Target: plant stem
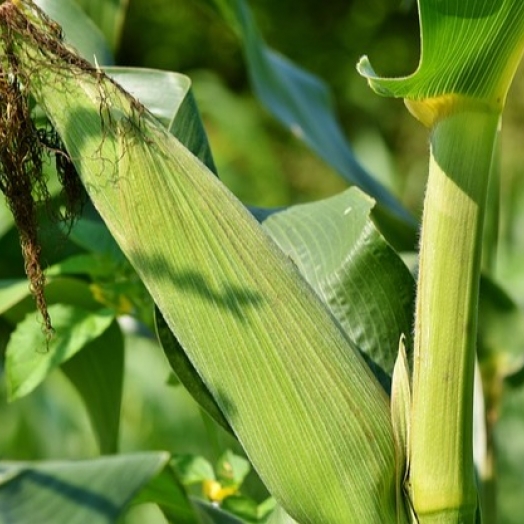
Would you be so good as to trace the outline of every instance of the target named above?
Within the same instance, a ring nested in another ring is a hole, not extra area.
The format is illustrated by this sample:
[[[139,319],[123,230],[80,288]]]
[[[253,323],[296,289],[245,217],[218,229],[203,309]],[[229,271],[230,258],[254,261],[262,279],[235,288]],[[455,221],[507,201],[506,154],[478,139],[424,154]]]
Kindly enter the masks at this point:
[[[498,113],[485,108],[467,107],[447,115],[436,123],[432,129],[430,169],[423,216],[415,328],[415,352],[414,357],[409,492],[420,523],[474,523],[477,504],[477,492],[475,484],[472,444],[473,391],[479,282],[481,259],[482,231],[493,148],[499,117]]]

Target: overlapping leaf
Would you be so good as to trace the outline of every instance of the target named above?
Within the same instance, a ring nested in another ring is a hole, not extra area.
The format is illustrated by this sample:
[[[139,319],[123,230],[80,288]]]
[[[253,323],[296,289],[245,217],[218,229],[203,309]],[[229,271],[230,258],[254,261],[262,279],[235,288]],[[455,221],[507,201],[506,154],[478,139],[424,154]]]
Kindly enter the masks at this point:
[[[66,41],[76,49],[80,55],[91,62],[101,65],[111,65],[113,62],[113,56],[111,51],[107,44],[106,40],[91,18],[88,17],[74,0],[37,0],[35,3],[47,13],[50,17],[61,25],[65,30]]]
[[[113,52],[116,51],[119,45],[129,1],[130,0],[74,0],[80,5],[85,12],[97,25],[100,28]]]
[[[85,346],[70,359],[62,364],[62,370],[73,384],[83,399],[98,440],[101,453],[106,454],[117,453],[118,447],[124,366],[124,345],[121,330],[114,320],[106,331]]]
[[[387,389],[398,351],[398,342],[403,334],[406,338],[406,345],[410,348],[415,286],[414,280],[402,261],[376,230],[370,216],[374,202],[355,187],[337,196],[317,202],[293,207],[269,216],[263,223],[282,250],[293,259],[301,273],[318,294],[358,347],[366,356],[377,376]]]
[[[304,142],[321,158],[350,182],[358,186],[373,197],[393,214],[412,225],[413,219],[396,198],[368,173],[364,169],[355,158],[335,116],[331,95],[326,86],[320,79],[300,68],[287,59],[267,47],[260,34],[246,0],[214,0],[226,19],[241,37],[246,57],[246,63],[253,87],[258,97],[271,113],[297,137]]]
[[[47,340],[38,322],[35,321],[35,314],[29,314],[24,321],[20,322],[11,337],[6,350],[6,369],[8,396],[12,401],[29,393],[40,384],[50,371],[56,368],[82,349],[84,345],[100,336],[110,325],[114,317],[113,313],[105,309],[98,312],[90,312],[76,307],[57,304],[49,307],[57,331],[51,340]]]
[[[42,524],[62,523],[75,524],[113,524],[138,491],[164,467],[169,459],[169,454],[160,452],[131,455],[123,455],[115,457],[106,457],[84,461],[32,463],[22,462],[0,462],[0,524],[38,522]]]
[[[205,167],[114,84],[85,69],[74,69],[47,53],[48,67],[39,67],[39,50],[32,47],[31,38],[20,34],[16,46],[20,67],[31,71],[31,90],[61,135],[94,202],[119,245],[138,271],[175,334],[270,489],[296,519],[304,523],[395,519],[394,452],[387,399],[340,328],[296,271],[295,267],[268,238],[253,219]]]
[[[379,94],[400,97],[416,101],[428,99],[438,99],[445,95],[463,95],[467,98],[481,100],[489,106],[502,107],[508,89],[524,49],[524,3],[520,0],[483,0],[459,2],[452,0],[419,0],[419,10],[422,44],[421,58],[417,71],[410,76],[394,79],[381,78],[376,75],[366,56],[359,62],[359,71],[369,79],[370,84]],[[438,106],[442,104],[436,100],[430,111],[439,111]]]

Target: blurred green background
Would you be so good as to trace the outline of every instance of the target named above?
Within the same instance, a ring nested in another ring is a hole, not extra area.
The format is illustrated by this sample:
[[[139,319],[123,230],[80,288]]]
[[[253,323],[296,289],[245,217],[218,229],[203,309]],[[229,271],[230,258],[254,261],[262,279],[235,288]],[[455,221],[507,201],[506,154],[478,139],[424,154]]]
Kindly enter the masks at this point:
[[[235,35],[207,0],[130,0],[116,59],[119,65],[157,68],[185,73],[191,80],[221,179],[246,204],[268,207],[281,206],[318,199],[341,192],[348,184],[273,119],[252,94],[240,45]],[[361,54],[368,54],[376,70],[385,75],[406,75],[416,68],[420,51],[418,19],[414,0],[332,0],[322,3],[312,0],[259,0],[249,2],[267,44],[325,81],[332,90],[334,102],[342,126],[359,160],[417,216],[421,213],[428,158],[427,130],[411,117],[400,100],[383,99],[372,93],[354,67]],[[222,451],[235,444],[203,415],[184,390],[169,383],[171,374],[166,360],[152,337],[129,333],[126,342],[126,365],[120,446],[122,452],[149,449],[202,455],[215,463]],[[8,459],[45,459],[93,457],[98,453],[96,441],[80,397],[59,370],[32,394],[12,404],[0,403],[0,457]],[[517,304],[524,306],[524,170],[522,141],[524,137],[524,74],[521,67],[509,96],[502,138],[501,215],[495,277]],[[23,276],[23,265],[18,249],[18,242],[4,208],[0,207],[0,271],[3,279]],[[498,427],[504,451],[500,455],[501,466],[524,457],[524,418],[510,417]],[[521,492],[524,481],[524,468],[501,480],[501,502],[505,508],[503,522],[520,522]],[[522,410],[524,393],[519,389],[509,391],[500,413]],[[261,500],[260,486],[254,481],[250,489],[254,497]],[[0,317],[0,343],[8,331]],[[142,513],[135,522],[146,521]],[[6,386],[0,380],[0,393]]]
[[[288,133],[281,129],[252,96],[239,43],[229,28],[205,1],[131,1],[118,58],[120,63],[179,71],[191,77],[196,98],[205,121],[222,180],[246,203],[261,205],[281,205],[314,199],[335,193],[345,187],[344,182]],[[378,70],[394,75],[408,73],[416,67],[419,50],[417,13],[412,2],[402,6],[395,0],[353,1],[341,0],[331,1],[319,8],[319,2],[291,0],[279,2],[265,0],[251,3],[259,27],[269,45],[325,81],[333,91],[334,100],[342,126],[361,160],[374,174],[397,192],[410,207],[417,209],[424,182],[425,162],[418,163],[425,155],[424,131],[406,112],[401,101],[384,100],[372,94],[354,66],[362,53],[370,54]]]

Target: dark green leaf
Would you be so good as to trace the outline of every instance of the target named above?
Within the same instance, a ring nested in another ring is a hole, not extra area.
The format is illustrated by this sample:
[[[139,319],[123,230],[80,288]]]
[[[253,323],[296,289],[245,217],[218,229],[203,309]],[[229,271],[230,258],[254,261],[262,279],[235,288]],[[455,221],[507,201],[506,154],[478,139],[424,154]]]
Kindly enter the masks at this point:
[[[166,465],[162,472],[151,480],[134,500],[135,504],[150,502],[157,504],[161,509],[168,521],[174,524],[199,524],[204,522],[196,511],[195,507],[188,497],[186,492],[182,484],[170,465]]]
[[[169,459],[169,454],[161,452],[152,452],[132,455],[125,455],[70,462],[48,462],[34,463],[0,462],[0,524],[36,523],[41,524],[114,524],[119,516],[136,493],[152,478],[159,472]]]
[[[177,339],[171,331],[158,308],[155,308],[155,318],[157,335],[168,360],[178,379],[184,386],[196,401],[210,416],[216,422],[227,431],[233,435],[233,432],[230,426],[209,390],[185,353]]]
[[[64,32],[66,42],[75,48],[80,55],[91,63],[101,65],[111,65],[113,61],[112,53],[108,46],[104,37],[98,28],[94,23],[83,11],[75,1],[67,0],[37,0],[35,3],[51,18],[60,24]]]
[[[239,517],[239,518],[246,519],[251,522],[258,521],[258,507],[254,500],[238,495],[234,495],[224,499],[221,505],[222,509]]]
[[[243,521],[236,517],[211,504],[205,502],[201,500],[195,500],[195,503],[198,510],[203,519],[206,524],[245,524]]]
[[[110,327],[98,337],[84,346],[82,350],[62,364],[62,369],[74,385],[83,399],[99,442],[101,454],[117,453],[118,446],[124,363],[124,345],[121,331],[117,322],[113,321]]]

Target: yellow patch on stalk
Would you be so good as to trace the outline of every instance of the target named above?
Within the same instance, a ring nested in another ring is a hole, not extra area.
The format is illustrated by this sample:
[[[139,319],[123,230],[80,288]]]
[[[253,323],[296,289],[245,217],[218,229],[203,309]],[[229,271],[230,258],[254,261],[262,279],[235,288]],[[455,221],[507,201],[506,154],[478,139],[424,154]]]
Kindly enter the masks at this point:
[[[412,115],[428,128],[433,128],[437,122],[450,115],[473,107],[478,111],[484,108],[486,112],[493,112],[500,113],[502,110],[502,103],[496,102],[489,103],[488,101],[478,99],[459,94],[452,93],[430,98],[421,99],[421,100],[404,99],[404,103]]]

